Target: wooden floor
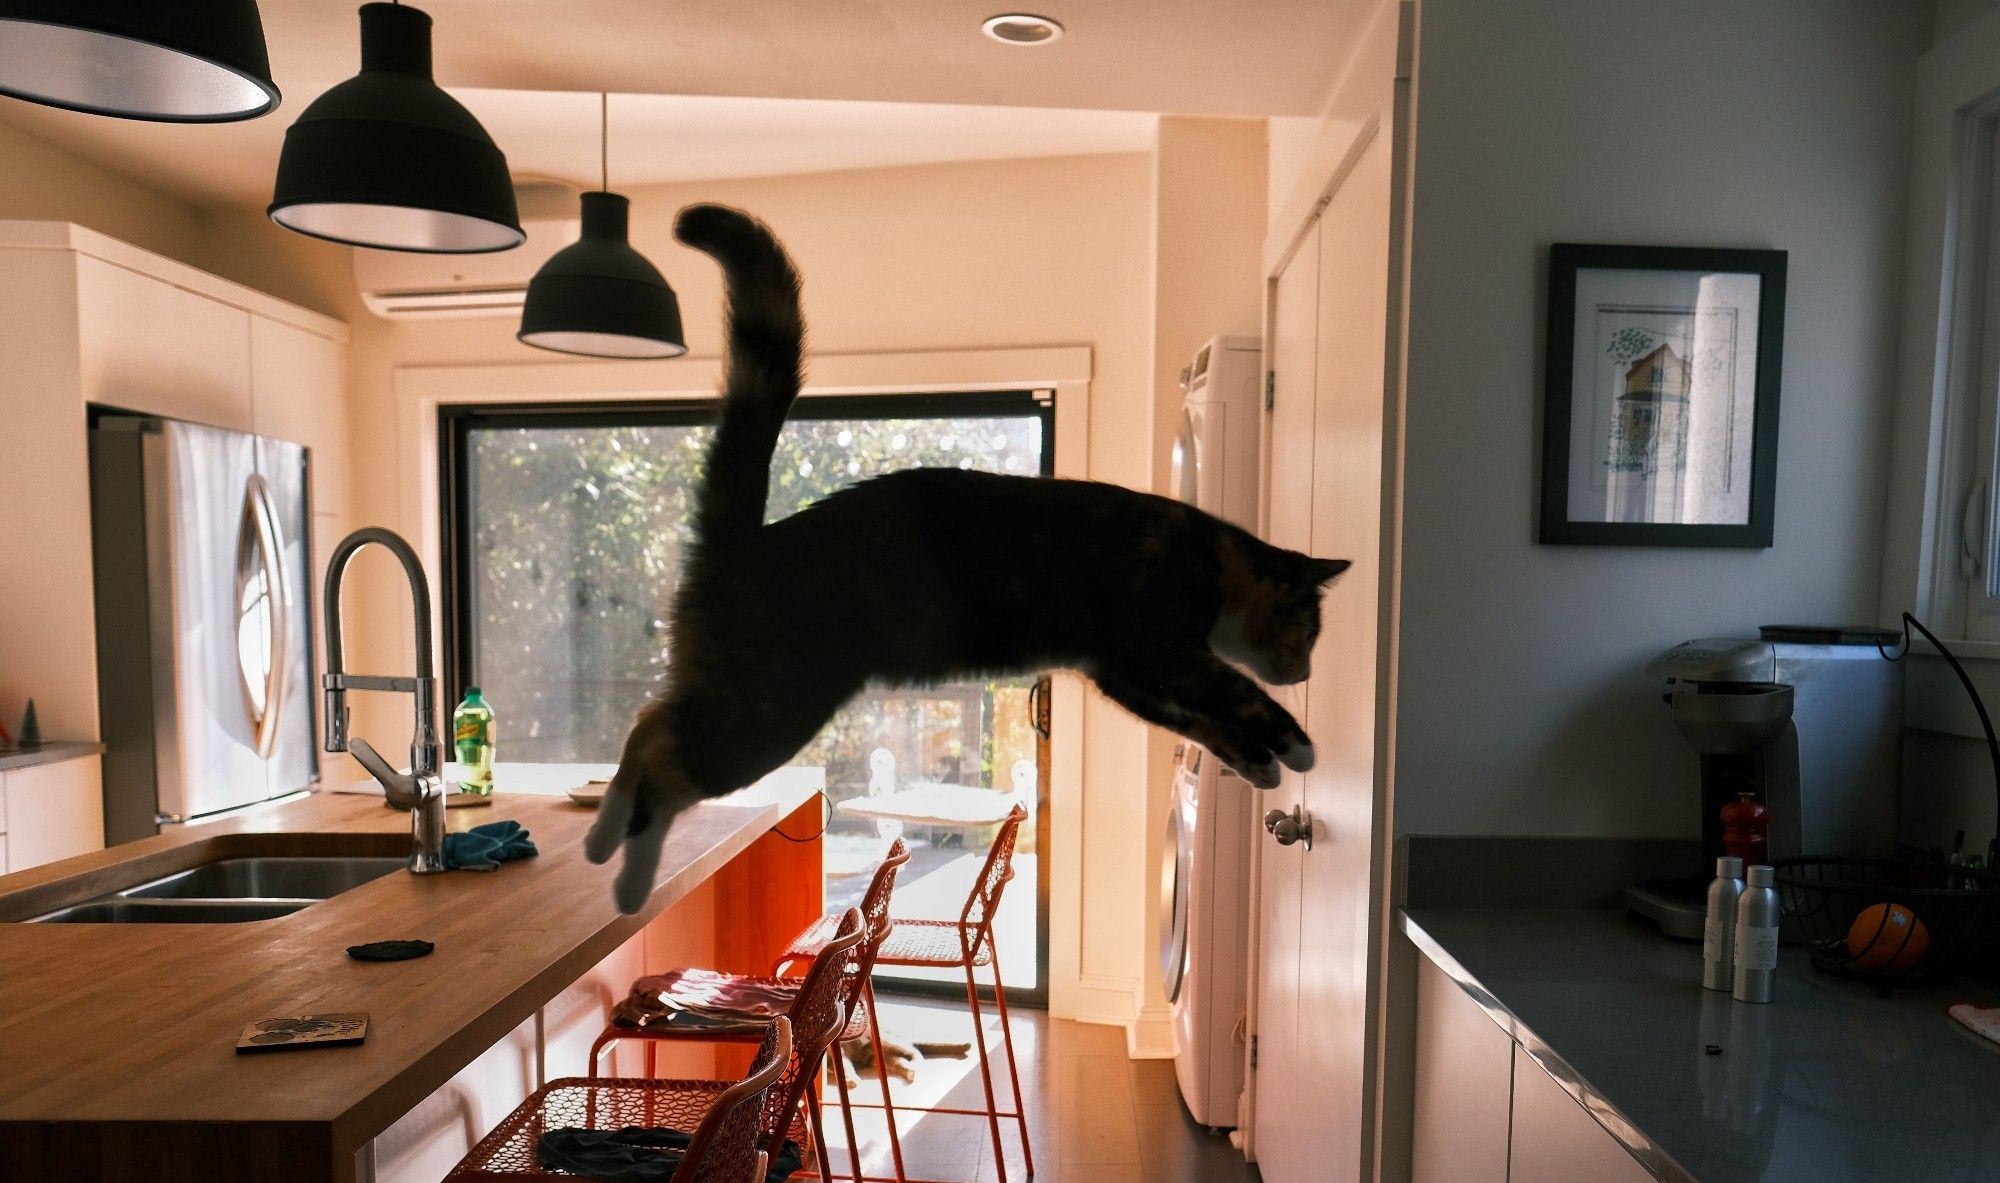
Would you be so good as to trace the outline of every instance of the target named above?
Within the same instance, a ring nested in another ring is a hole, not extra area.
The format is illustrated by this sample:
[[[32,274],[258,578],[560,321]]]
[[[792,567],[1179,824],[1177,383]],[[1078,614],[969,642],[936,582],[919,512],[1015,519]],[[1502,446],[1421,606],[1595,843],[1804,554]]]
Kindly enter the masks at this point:
[[[1036,1183],[1254,1183],[1258,1176],[1223,1135],[1211,1134],[1189,1120],[1178,1094],[1171,1060],[1127,1060],[1122,1029],[1048,1019],[1043,1011],[1014,1011],[1015,1037],[1036,1163]],[[905,1159],[911,1178],[968,1183],[998,1183],[990,1133],[983,1118],[898,1113]],[[962,1108],[979,1107],[982,1093],[976,1058],[921,1060],[913,1084],[891,1080],[897,1103],[941,1103]],[[965,1006],[884,998],[885,1030],[904,1040],[968,1041],[972,1034]],[[893,1174],[879,1110],[857,1110],[857,1134],[867,1175]],[[828,1107],[827,1119],[833,1174],[838,1181],[849,1162],[836,1108]],[[1002,1121],[1008,1183],[1024,1180],[1016,1125]],[[996,1017],[986,1015],[1002,1109],[1010,1108]],[[871,1101],[880,1095],[874,1078],[858,1078],[854,1096]]]

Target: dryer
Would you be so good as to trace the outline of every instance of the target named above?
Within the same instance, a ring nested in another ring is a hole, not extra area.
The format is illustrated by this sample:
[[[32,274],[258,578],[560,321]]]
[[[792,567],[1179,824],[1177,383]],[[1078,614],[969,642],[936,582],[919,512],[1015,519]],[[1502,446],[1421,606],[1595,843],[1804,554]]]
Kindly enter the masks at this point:
[[[1162,874],[1161,966],[1163,983],[1172,1009],[1176,1073],[1183,1099],[1195,1121],[1215,1128],[1234,1127],[1244,1079],[1243,1033],[1247,991],[1251,845],[1255,790],[1198,745],[1184,741],[1176,750]],[[1224,336],[1204,344],[1183,374],[1184,406],[1173,453],[1173,485],[1179,498],[1248,530],[1255,527],[1262,378],[1260,340],[1254,337]]]
[[[1205,343],[1182,373],[1183,410],[1172,452],[1172,486],[1177,498],[1252,532],[1256,530],[1258,455],[1263,386],[1260,338],[1252,336],[1222,336]]]

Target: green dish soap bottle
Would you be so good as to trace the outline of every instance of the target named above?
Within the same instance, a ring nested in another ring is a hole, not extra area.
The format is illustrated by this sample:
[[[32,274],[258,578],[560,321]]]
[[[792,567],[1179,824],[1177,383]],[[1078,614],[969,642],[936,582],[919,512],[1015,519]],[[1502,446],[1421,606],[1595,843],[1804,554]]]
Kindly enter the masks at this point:
[[[468,686],[464,699],[454,711],[453,726],[457,758],[461,768],[460,791],[479,796],[490,796],[494,792],[493,769],[495,750],[493,725],[494,715],[477,686]]]

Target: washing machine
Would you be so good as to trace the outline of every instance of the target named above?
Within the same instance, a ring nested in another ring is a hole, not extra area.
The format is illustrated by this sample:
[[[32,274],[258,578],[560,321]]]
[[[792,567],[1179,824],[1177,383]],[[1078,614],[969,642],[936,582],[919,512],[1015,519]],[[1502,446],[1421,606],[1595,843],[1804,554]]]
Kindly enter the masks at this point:
[[[1161,972],[1172,1011],[1176,1073],[1183,1099],[1196,1122],[1216,1128],[1234,1127],[1243,1080],[1252,830],[1255,790],[1199,745],[1185,741],[1177,747],[1161,875]],[[1179,498],[1247,529],[1254,529],[1262,382],[1259,338],[1227,336],[1206,343],[1183,374],[1184,406],[1173,453],[1173,485]]]
[[[1184,1102],[1196,1122],[1218,1129],[1235,1126],[1243,1078],[1243,1037],[1247,976],[1249,855],[1253,788],[1197,744],[1182,742],[1176,752],[1173,800],[1170,807],[1161,958],[1162,981],[1172,1009],[1176,1074]]]

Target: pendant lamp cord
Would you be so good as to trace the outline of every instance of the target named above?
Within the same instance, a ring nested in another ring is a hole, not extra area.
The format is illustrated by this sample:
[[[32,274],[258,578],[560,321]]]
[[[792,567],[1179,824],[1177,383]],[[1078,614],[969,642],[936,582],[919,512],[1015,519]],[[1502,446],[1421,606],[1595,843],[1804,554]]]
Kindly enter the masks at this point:
[[[601,106],[601,118],[600,122],[601,132],[600,152],[601,170],[601,191],[608,192],[608,92],[600,92]]]

